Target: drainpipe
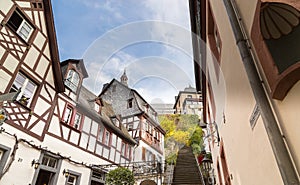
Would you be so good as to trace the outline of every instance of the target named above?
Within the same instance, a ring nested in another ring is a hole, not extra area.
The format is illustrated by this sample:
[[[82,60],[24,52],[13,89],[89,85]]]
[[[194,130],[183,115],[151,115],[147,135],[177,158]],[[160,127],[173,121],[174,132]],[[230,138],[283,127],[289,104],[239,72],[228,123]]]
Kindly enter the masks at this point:
[[[244,28],[242,22],[238,22],[242,20],[239,14],[235,5],[235,0],[223,0],[228,15],[230,20],[231,25],[242,60],[245,69],[247,74],[250,85],[256,101],[260,109],[264,125],[276,160],[284,185],[300,185],[296,170],[293,165],[292,159],[285,144],[284,140],[279,127],[276,120],[269,101],[256,68],[253,55],[251,55],[250,47],[248,45],[246,36],[243,33]]]

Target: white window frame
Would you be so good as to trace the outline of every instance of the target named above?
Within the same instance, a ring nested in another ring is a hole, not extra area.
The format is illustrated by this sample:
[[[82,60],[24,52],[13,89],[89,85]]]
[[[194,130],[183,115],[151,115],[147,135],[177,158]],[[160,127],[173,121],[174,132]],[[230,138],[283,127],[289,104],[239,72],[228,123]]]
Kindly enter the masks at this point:
[[[42,162],[41,164],[48,167],[53,168],[57,168],[58,166],[59,159],[56,158],[49,155],[44,155],[42,158]],[[54,162],[54,166],[53,164]]]
[[[20,93],[18,95],[16,100],[20,102],[21,104],[26,106],[30,106],[31,103],[37,89],[38,85],[25,75],[19,72],[16,76],[14,80],[13,85],[11,88],[11,91],[18,91],[19,89],[15,89],[18,88],[20,88]],[[17,81],[18,77],[21,77],[23,81],[24,82],[19,82]],[[32,90],[33,89],[28,90],[28,86],[31,85],[35,88]],[[30,92],[32,94],[27,95],[26,92]],[[16,88],[12,87],[15,85],[16,87]],[[20,87],[18,87],[19,85]]]
[[[104,184],[105,182],[105,173],[103,172],[99,172],[91,170],[90,180],[89,185],[93,182],[91,181],[102,183]],[[93,173],[99,174],[99,176],[97,175],[93,175]]]
[[[68,170],[69,174],[66,178],[65,185],[80,185],[81,175],[81,174],[71,170]],[[71,176],[72,177],[76,180],[73,182],[68,182]]]
[[[11,149],[10,148],[5,146],[1,144],[0,145],[0,153],[1,151],[0,160],[0,171],[1,173],[4,168],[7,161],[8,160]]]
[[[34,28],[24,17],[20,11],[16,9],[13,13],[12,15],[8,21],[9,23],[11,18],[15,13],[22,19],[22,21],[18,28],[16,29],[18,30],[14,30],[21,38],[27,42],[32,34],[34,30]]]
[[[79,129],[80,127],[81,122],[82,118],[82,115],[80,113],[76,112],[75,114],[73,126],[75,129]],[[79,116],[79,120],[78,118]]]
[[[97,141],[102,142],[103,141],[103,137],[104,131],[103,133],[104,129],[101,125],[99,128],[97,139]]]
[[[17,31],[16,31],[19,36],[26,41],[28,41],[33,31],[33,28],[24,18],[20,26]],[[26,29],[26,25],[27,27],[29,30]],[[27,31],[27,33],[25,32],[23,31]]]
[[[67,105],[64,112],[62,120],[64,123],[70,125],[72,118],[72,117],[74,110],[72,107]],[[67,114],[67,110],[70,110],[69,114],[68,112]]]
[[[104,140],[104,144],[108,146],[109,146],[110,142],[111,133],[109,131],[105,130]],[[108,134],[108,135],[107,136],[107,134]]]
[[[122,141],[121,148],[121,155],[126,156],[126,144],[123,142]]]
[[[72,92],[76,93],[78,89],[80,81],[80,76],[78,72],[73,69],[70,69],[68,72],[68,73],[65,80],[65,84]],[[78,77],[78,81],[74,81],[76,80],[76,76]]]

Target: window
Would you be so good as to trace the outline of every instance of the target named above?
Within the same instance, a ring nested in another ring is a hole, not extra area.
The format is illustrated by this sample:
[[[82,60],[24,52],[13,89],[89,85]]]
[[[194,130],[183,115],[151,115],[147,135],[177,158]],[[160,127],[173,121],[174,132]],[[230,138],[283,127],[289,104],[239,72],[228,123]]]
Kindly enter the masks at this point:
[[[94,171],[91,171],[91,172],[90,184],[88,185],[104,185],[105,183],[105,174],[104,172],[96,171],[92,170]]]
[[[149,123],[145,122],[145,129],[144,127],[145,131],[149,131],[148,128],[148,124]]]
[[[222,45],[221,39],[218,30],[218,28],[213,16],[213,13],[210,7],[210,4],[208,4],[208,29],[207,27],[208,41],[210,46],[211,52],[214,56],[217,61],[220,62],[221,47]]]
[[[10,151],[11,149],[5,146],[0,144],[0,171],[1,173],[4,168],[10,153]]]
[[[126,153],[128,158],[131,158],[131,148],[128,144],[127,147],[127,152]]]
[[[76,93],[77,91],[77,90],[79,83],[80,79],[79,74],[75,71],[71,69],[72,70],[69,70],[65,81],[65,85],[70,88],[71,91]]]
[[[300,75],[298,75],[300,70],[299,60],[300,60],[299,48],[300,30],[299,17],[300,13],[295,4],[290,4],[275,2],[264,2],[258,1],[258,5],[256,11],[251,32],[251,38],[262,68],[266,77],[270,90],[271,97],[279,100],[283,100],[292,88],[300,79]],[[264,39],[257,39],[262,38]]]
[[[26,20],[19,10],[15,10],[12,15],[8,21],[8,23],[7,23],[12,30],[17,33],[20,37],[26,41],[29,39],[33,31],[34,30],[32,25]]]
[[[57,166],[57,159],[53,157],[46,155],[44,155],[42,161],[42,163],[41,164],[45,166],[51,167],[52,168],[56,168]]]
[[[115,126],[119,128],[120,126],[120,122],[118,118],[112,118],[112,122],[113,122]]]
[[[59,176],[59,170],[61,166],[61,161],[59,156],[48,153],[45,153],[43,151],[39,159],[40,164],[35,172],[32,184],[40,185],[47,184],[57,184],[58,174]]]
[[[95,103],[94,106],[95,104],[94,110],[95,108],[95,111],[99,113],[100,111],[100,106],[96,101]]]
[[[77,177],[74,175],[70,174],[70,176],[69,174],[66,181],[66,185],[76,185],[76,183]]]
[[[81,174],[75,172],[70,170],[68,170],[69,174],[68,176],[67,174],[66,181],[65,185],[79,185],[80,183]]]
[[[72,108],[68,106],[67,106],[64,113],[63,120],[62,121],[67,124],[70,124],[71,122],[72,115],[73,111],[73,108]]]
[[[101,126],[99,129],[97,140],[101,142],[102,142],[103,138],[103,129]]]
[[[121,153],[124,157],[126,154],[126,144],[122,142],[121,151]]]
[[[105,131],[105,136],[104,140],[105,138],[104,143],[105,145],[109,146],[110,138],[110,132],[109,131]]]
[[[17,98],[17,101],[26,106],[29,106],[31,102],[35,92],[37,88],[37,85],[31,80],[21,73],[18,73],[12,86],[10,90],[10,92],[18,92],[16,91],[20,90],[20,92]]]
[[[33,8],[35,8],[42,9],[43,5],[42,7],[42,3],[37,2],[33,2],[32,4]]]
[[[132,98],[128,100],[128,104],[127,108],[132,108],[133,106],[133,99]]]
[[[132,131],[133,129],[133,123],[129,123],[128,126],[128,131]]]
[[[76,113],[73,126],[74,128],[79,129],[79,128],[81,121],[81,116],[82,118],[81,114],[77,113]]]
[[[158,133],[155,129],[154,134],[155,132],[154,138],[157,139],[158,139]]]

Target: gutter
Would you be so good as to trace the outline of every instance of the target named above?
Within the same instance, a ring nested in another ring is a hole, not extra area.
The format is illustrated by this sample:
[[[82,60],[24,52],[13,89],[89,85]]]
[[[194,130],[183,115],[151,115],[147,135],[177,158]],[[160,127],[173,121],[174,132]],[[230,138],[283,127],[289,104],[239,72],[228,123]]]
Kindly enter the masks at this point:
[[[243,32],[244,28],[242,22],[242,20],[239,14],[235,5],[235,0],[223,0],[226,9],[236,41],[236,44],[239,50],[242,60],[245,69],[247,74],[250,85],[256,101],[260,109],[264,125],[276,160],[282,179],[284,185],[300,185],[300,184],[297,172],[293,165],[292,159],[290,155],[277,122],[271,106],[255,65],[254,58],[250,50],[250,47],[247,42],[248,38],[246,36]]]

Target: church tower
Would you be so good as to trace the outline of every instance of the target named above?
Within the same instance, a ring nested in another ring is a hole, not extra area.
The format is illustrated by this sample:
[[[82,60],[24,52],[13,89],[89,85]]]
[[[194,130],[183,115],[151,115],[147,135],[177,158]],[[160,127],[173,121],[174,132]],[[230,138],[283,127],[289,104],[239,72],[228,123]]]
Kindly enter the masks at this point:
[[[126,85],[127,87],[128,85],[128,78],[126,74],[126,69],[125,69],[123,74],[120,79],[122,84]]]

